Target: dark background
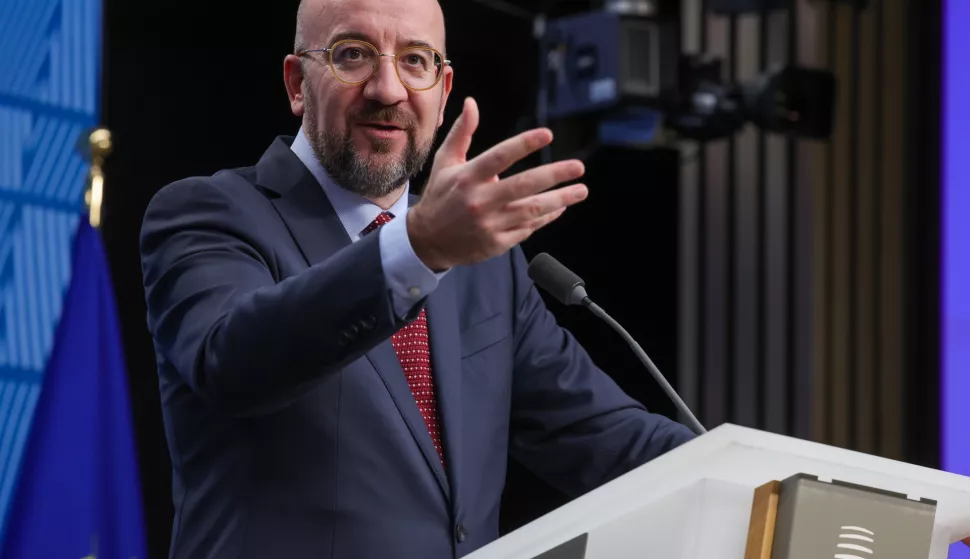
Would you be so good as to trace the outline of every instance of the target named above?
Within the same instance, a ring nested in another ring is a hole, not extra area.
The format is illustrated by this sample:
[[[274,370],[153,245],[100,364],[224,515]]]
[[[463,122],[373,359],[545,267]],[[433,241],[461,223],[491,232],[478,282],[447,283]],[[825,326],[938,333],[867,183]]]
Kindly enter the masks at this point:
[[[107,162],[103,231],[120,308],[134,410],[151,556],[159,559],[167,554],[172,515],[170,463],[161,422],[153,346],[146,329],[137,239],[143,213],[152,195],[166,183],[191,175],[209,175],[222,168],[253,165],[277,134],[295,134],[300,123],[289,111],[282,75],[282,60],[291,51],[297,0],[250,5],[222,0],[149,3],[105,0],[103,124],[114,133],[115,150]],[[595,300],[630,330],[673,383],[676,368],[677,154],[665,151],[642,152],[602,147],[586,157],[590,198],[525,245],[528,255],[547,250],[584,277]],[[450,127],[465,96],[475,95],[483,117],[472,148],[473,154],[534,125],[535,52],[530,21],[503,14],[466,0],[442,0],[448,31],[448,55],[457,70],[444,128]],[[566,309],[550,300],[550,308],[588,349],[594,359],[632,395],[660,413],[671,415],[674,409],[620,338],[581,309]],[[509,530],[565,502],[564,497],[513,463],[503,513],[503,530]],[[549,13],[553,16],[588,9],[591,3],[562,1]],[[557,142],[554,159],[570,157],[585,143]],[[539,2],[515,2],[524,10],[537,11]]]
[[[192,175],[208,175],[224,168],[253,165],[277,135],[296,133],[300,122],[290,113],[282,78],[282,58],[291,52],[297,0],[286,0],[256,9],[225,0],[140,3],[106,0],[102,124],[112,131],[116,150],[107,161],[103,231],[120,310],[134,410],[151,557],[166,558],[172,518],[170,462],[162,428],[153,347],[146,328],[138,245],[142,215],[151,197],[165,184]],[[552,123],[557,136],[553,159],[583,155],[591,197],[524,245],[528,255],[547,250],[586,279],[591,296],[629,330],[677,388],[677,349],[681,341],[702,349],[708,314],[698,314],[699,340],[678,340],[679,156],[665,150],[637,151],[604,146],[590,151],[584,122]],[[939,264],[940,0],[906,2],[907,49],[897,49],[888,35],[878,60],[914,68],[907,80],[904,111],[907,171],[903,190],[907,209],[899,226],[905,255],[902,305],[905,310],[902,358],[905,394],[891,409],[904,418],[901,460],[939,468]],[[457,70],[444,128],[450,128],[465,96],[475,96],[483,116],[470,155],[535,125],[536,50],[530,20],[494,11],[470,0],[441,0],[448,28],[447,54]],[[597,319],[579,308],[566,308],[547,298],[551,310],[623,389],[655,411],[671,416],[674,408],[619,337]],[[512,462],[502,517],[502,531],[509,531],[565,502],[566,498]],[[600,2],[575,0],[515,1],[523,12],[544,11],[550,18],[590,9]],[[851,41],[839,47],[830,34],[830,63],[850,56],[859,65],[860,35],[855,22]],[[731,360],[725,360],[729,371],[701,377],[702,397],[732,386]],[[834,28],[836,2],[811,1],[821,24]],[[860,108],[882,103],[878,87],[872,99],[855,95],[854,106],[840,118],[857,118]],[[805,394],[791,390],[785,405],[817,399],[831,404],[832,394]],[[701,281],[716,285],[717,275],[701,266]],[[871,160],[851,164],[853,177],[861,164],[882,165],[877,155]],[[859,84],[855,73],[841,85],[853,91]],[[792,168],[786,184],[792,188],[795,175],[809,169]],[[828,262],[833,274],[855,275]],[[532,157],[510,172],[539,163]],[[695,409],[710,429],[717,423]],[[872,0],[870,9],[878,11],[884,0]],[[859,373],[848,367],[850,386]],[[419,190],[425,178],[423,174],[412,183]],[[713,197],[716,185],[700,189]],[[830,153],[851,142],[829,145]],[[847,357],[855,364],[855,349]]]

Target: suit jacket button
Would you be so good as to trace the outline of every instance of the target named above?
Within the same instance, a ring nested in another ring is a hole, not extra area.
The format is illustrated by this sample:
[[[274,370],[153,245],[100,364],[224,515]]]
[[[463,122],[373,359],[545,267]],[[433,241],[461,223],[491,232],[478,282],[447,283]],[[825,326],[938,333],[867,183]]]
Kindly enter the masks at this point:
[[[354,341],[354,335],[345,330],[339,334],[338,344],[340,347],[344,347],[348,345]]]
[[[373,315],[369,315],[360,322],[361,327],[365,330],[372,330],[376,325],[376,319]]]
[[[467,536],[467,532],[462,524],[458,524],[456,527],[455,536],[458,543],[464,542]]]
[[[351,325],[341,333],[342,340],[346,340],[344,345],[350,344],[357,340],[359,333],[359,327],[356,325]]]

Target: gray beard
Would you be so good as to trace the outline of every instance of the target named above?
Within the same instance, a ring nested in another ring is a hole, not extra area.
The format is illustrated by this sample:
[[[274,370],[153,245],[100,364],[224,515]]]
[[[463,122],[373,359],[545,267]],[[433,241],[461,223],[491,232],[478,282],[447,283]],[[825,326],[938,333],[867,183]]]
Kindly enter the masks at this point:
[[[305,119],[304,130],[317,158],[335,183],[347,190],[369,199],[381,198],[390,194],[423,169],[435,140],[437,128],[425,142],[418,144],[413,125],[406,128],[408,139],[407,144],[401,155],[388,162],[380,162],[363,157],[354,144],[351,135],[351,121],[349,117],[343,137],[329,130],[320,130],[314,118],[315,113],[309,96],[305,95],[306,113],[310,117]],[[392,141],[386,140],[372,141],[371,147],[376,154],[388,154],[392,148]],[[380,111],[387,112],[395,109],[387,107],[379,107],[370,111],[370,115]]]

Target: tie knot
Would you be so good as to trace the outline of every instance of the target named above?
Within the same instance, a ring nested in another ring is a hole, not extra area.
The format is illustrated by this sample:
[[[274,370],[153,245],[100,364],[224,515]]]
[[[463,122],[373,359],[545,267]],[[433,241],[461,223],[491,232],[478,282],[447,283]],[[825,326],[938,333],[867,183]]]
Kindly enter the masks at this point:
[[[383,211],[361,232],[362,236],[369,234],[389,222],[394,218],[393,214],[387,211]]]

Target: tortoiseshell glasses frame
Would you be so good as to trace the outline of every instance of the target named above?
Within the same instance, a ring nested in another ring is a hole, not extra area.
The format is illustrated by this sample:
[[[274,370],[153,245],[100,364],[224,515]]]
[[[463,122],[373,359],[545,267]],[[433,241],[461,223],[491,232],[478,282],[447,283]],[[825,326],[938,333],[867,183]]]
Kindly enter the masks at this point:
[[[398,78],[405,87],[414,91],[425,91],[434,88],[440,81],[444,73],[444,66],[451,66],[451,61],[444,58],[440,52],[428,46],[416,46],[408,47],[396,54],[381,53],[375,46],[368,42],[354,39],[347,39],[335,42],[330,48],[300,50],[296,56],[304,57],[310,53],[326,53],[329,66],[334,76],[338,81],[350,85],[360,85],[371,79],[376,72],[381,56],[393,59]],[[404,73],[402,76],[402,64],[404,64]]]

